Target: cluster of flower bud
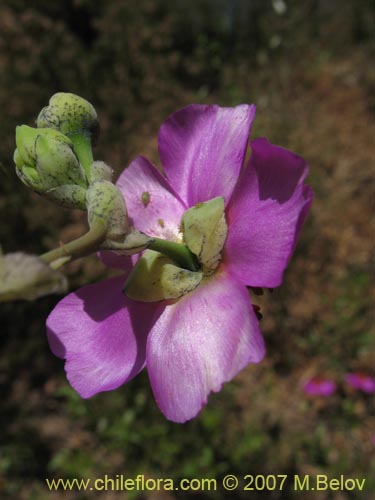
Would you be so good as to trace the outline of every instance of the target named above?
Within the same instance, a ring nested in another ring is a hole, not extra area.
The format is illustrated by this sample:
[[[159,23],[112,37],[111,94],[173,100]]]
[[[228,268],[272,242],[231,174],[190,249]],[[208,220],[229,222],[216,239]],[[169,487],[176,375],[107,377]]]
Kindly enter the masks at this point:
[[[16,142],[17,148],[14,155],[17,175],[25,185],[64,207],[86,209],[86,191],[89,185],[90,177],[90,166],[93,162],[91,148],[91,139],[96,139],[99,129],[96,111],[90,103],[81,97],[68,93],[57,93],[49,100],[49,105],[43,108],[37,119],[37,129],[23,125],[16,128]],[[108,174],[104,172],[107,179]]]
[[[97,114],[93,106],[83,98],[70,93],[58,93],[51,97],[49,104],[41,110],[36,122],[37,128],[22,125],[16,128],[16,149],[14,155],[17,175],[26,186],[56,203],[68,208],[79,208],[88,212],[88,221],[91,228],[98,220],[107,230],[103,248],[112,248],[127,253],[134,253],[146,247],[151,239],[130,227],[125,202],[120,191],[112,182],[112,169],[103,162],[94,160],[91,147],[98,137],[99,127]]]

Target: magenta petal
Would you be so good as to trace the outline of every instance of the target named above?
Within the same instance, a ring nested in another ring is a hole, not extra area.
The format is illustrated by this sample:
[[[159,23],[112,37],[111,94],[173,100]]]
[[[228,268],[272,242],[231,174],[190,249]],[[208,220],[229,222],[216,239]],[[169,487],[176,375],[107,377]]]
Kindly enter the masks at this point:
[[[176,112],[169,117],[160,128],[159,137],[159,152],[164,169],[170,182],[188,206],[211,199],[218,196],[223,196],[228,203],[237,180],[242,166],[252,123],[255,115],[255,105],[242,105],[232,108],[224,108],[214,105],[190,105]]]
[[[126,202],[129,216],[131,218],[136,229],[149,235],[171,240],[176,240],[178,236],[181,217],[186,208],[173,190],[164,176],[146,159],[140,156],[138,157],[126,168],[117,181],[117,185],[122,192]]]
[[[304,185],[304,180],[308,172],[308,166],[302,158],[287,150],[271,144],[265,139],[261,138],[252,142],[252,157],[239,181],[228,209],[228,218],[229,232],[225,247],[225,261],[230,271],[243,284],[262,287],[275,287],[281,284],[283,273],[294,250],[297,238],[313,198],[313,193],[309,186]]]
[[[48,317],[47,330],[50,346],[55,355],[66,359],[65,368],[70,385],[85,399],[99,392],[115,389],[138,374],[144,366],[146,337],[152,323],[153,309],[148,305],[135,303],[126,298],[121,292],[125,278],[121,277],[86,286],[62,299]]]
[[[263,358],[265,350],[263,341],[247,290],[225,274],[218,273],[174,304],[167,306],[152,328],[147,343],[147,367],[155,398],[161,410],[168,419],[177,422],[184,422],[195,417],[205,404],[211,391],[219,391],[223,383],[229,381],[250,362],[257,363]]]

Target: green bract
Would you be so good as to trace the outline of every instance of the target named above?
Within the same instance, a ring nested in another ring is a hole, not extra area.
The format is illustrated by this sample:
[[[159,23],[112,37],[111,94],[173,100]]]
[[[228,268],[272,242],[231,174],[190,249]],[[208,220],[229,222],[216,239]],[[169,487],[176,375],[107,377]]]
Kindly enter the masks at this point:
[[[219,265],[221,258],[221,254],[227,235],[227,227],[224,210],[224,197],[218,197],[203,203],[199,203],[185,212],[182,218],[182,229],[186,244],[192,253],[196,255],[203,269],[205,275],[212,274]]]
[[[53,95],[49,101],[49,105],[42,109],[37,119],[37,127],[49,127],[58,130],[68,136],[79,133],[89,133],[94,142],[99,134],[99,127],[97,114],[94,107],[86,100],[74,94],[61,92]]]
[[[180,268],[169,258],[157,252],[148,249],[138,261],[136,265],[125,284],[124,292],[129,298],[143,302],[155,302],[170,299],[175,299],[180,297],[195,289],[199,284],[203,276],[202,272],[195,272]]]
[[[125,284],[124,292],[129,298],[143,302],[153,302],[170,299],[176,299],[190,292],[196,288],[204,277],[212,275],[218,267],[221,260],[221,254],[227,235],[227,226],[225,218],[225,211],[224,198],[218,197],[209,201],[198,204],[185,212],[182,218],[181,227],[186,245],[190,251],[196,256],[201,268],[197,270],[191,270],[179,266],[176,259],[169,258],[157,251],[147,250],[137,263]]]
[[[50,98],[49,105],[42,109],[37,119],[37,127],[49,127],[58,130],[70,138],[73,144],[73,148],[76,155],[84,169],[89,182],[91,180],[90,173],[90,167],[93,162],[92,146],[97,140],[99,133],[99,124],[96,111],[92,105],[84,99],[74,94],[68,93],[57,93]]]
[[[16,128],[16,142],[17,148],[14,154],[14,159],[16,166],[16,173],[24,184],[35,191],[64,206],[85,209],[85,192],[87,185],[86,175],[73,150],[71,140],[60,132],[50,128],[43,128],[37,129],[23,125]]]

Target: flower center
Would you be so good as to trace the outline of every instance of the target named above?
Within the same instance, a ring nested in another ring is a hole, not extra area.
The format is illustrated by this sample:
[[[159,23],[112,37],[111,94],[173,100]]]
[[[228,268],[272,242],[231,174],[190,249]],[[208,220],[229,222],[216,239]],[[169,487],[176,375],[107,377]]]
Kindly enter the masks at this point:
[[[193,290],[198,286],[203,278],[212,275],[219,266],[221,259],[221,254],[227,235],[227,226],[225,218],[224,198],[218,197],[203,203],[199,203],[185,212],[182,217],[181,224],[181,231],[183,235],[183,245],[162,240],[156,239],[151,246],[152,250],[147,250],[137,262],[126,282],[124,288],[124,293],[131,299],[143,302],[153,302],[179,298]],[[183,249],[194,259],[198,261],[199,268],[192,266],[184,268],[182,263],[187,260],[182,253]]]

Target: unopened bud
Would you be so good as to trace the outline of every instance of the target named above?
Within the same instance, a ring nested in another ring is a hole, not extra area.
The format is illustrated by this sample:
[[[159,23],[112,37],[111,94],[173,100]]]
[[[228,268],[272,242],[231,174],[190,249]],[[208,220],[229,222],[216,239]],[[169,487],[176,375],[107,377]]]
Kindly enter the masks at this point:
[[[129,255],[140,252],[147,247],[153,239],[136,230],[130,224],[124,199],[120,190],[113,184],[106,180],[98,180],[91,184],[86,193],[86,203],[88,214],[88,221],[91,228],[97,220],[102,220],[107,230],[106,240],[102,243],[101,248],[113,250],[119,253]]]
[[[94,144],[99,136],[99,125],[96,111],[92,105],[88,101],[77,95],[70,93],[59,92],[53,95],[49,101],[49,105],[42,109],[37,119],[37,127],[49,127],[58,130],[69,137],[75,134],[89,134]]]
[[[33,190],[64,206],[81,208],[85,209],[85,192],[87,185],[87,179],[84,171],[73,151],[70,139],[60,132],[50,128],[35,129],[24,125],[16,128],[16,142],[17,148],[14,154],[14,159],[16,166],[16,172],[23,183]],[[64,197],[55,194],[62,189]],[[74,196],[69,199],[69,191],[74,192]]]

